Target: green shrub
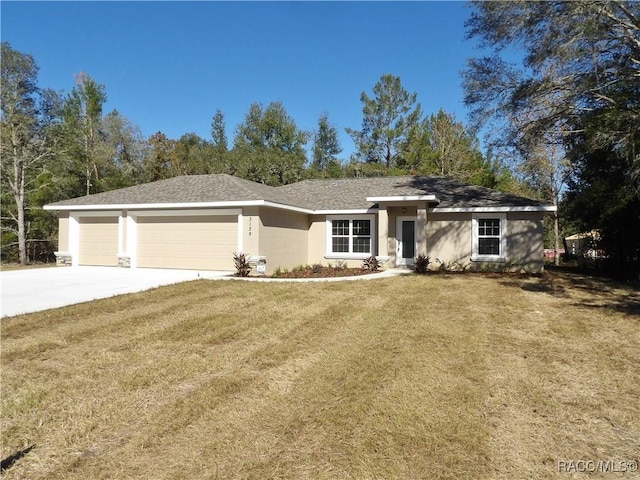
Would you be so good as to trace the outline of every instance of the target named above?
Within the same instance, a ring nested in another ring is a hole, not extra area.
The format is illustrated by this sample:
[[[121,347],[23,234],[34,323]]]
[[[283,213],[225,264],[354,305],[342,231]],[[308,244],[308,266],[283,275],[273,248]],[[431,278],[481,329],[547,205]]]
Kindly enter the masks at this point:
[[[363,260],[363,264],[362,268],[371,272],[377,272],[380,266],[379,262],[376,257],[372,255],[372,256],[369,257]]]
[[[413,267],[414,272],[420,274],[425,274],[428,272],[428,268],[430,263],[430,257],[420,254],[415,259]]]
[[[242,277],[247,277],[250,272],[252,267],[249,263],[249,259],[244,253],[240,252],[241,253],[234,253],[233,255],[234,265],[236,269],[235,276]]]

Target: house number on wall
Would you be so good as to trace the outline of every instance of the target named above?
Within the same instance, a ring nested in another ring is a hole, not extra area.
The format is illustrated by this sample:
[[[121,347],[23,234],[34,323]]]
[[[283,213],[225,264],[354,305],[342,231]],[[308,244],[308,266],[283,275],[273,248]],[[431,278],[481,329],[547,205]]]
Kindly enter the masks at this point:
[[[248,236],[251,236],[252,234],[252,217],[249,217],[248,230]]]

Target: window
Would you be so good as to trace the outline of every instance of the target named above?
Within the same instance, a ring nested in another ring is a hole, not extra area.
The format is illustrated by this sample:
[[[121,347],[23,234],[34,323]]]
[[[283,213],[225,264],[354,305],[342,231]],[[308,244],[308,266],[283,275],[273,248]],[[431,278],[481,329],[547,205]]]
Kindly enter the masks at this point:
[[[332,252],[336,253],[341,252],[349,252],[349,241],[350,235],[349,220],[332,220]]]
[[[472,218],[473,237],[472,254],[472,260],[477,261],[506,261],[506,214],[474,214]]]
[[[327,256],[342,257],[352,257],[363,258],[372,254],[373,250],[372,234],[373,230],[373,219],[361,217],[349,218],[334,218],[327,218],[328,242]]]
[[[478,255],[500,255],[500,219],[490,218],[480,218],[478,221]]]

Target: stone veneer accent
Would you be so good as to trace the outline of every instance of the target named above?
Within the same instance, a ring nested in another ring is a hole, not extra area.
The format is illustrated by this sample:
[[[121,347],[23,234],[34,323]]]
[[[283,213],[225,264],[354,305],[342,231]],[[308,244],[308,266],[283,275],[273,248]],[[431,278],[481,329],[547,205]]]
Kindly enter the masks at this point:
[[[72,266],[72,258],[71,254],[65,253],[61,253],[55,252],[56,260],[56,265],[59,266]]]

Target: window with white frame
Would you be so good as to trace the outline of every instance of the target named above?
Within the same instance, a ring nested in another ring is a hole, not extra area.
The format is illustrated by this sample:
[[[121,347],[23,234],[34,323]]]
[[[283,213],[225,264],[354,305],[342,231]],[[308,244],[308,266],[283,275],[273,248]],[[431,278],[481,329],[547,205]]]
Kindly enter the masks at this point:
[[[342,217],[327,217],[327,255],[341,257],[365,257],[373,254],[373,241],[374,223],[373,216],[359,216],[350,218],[341,216]]]
[[[473,214],[472,221],[472,235],[473,239],[472,250],[472,260],[479,261],[506,261],[506,214],[502,213]]]

